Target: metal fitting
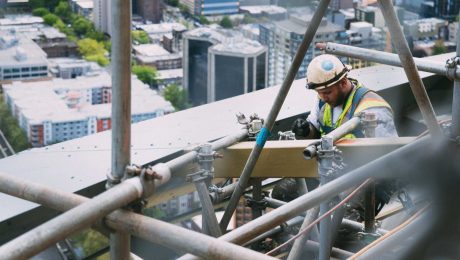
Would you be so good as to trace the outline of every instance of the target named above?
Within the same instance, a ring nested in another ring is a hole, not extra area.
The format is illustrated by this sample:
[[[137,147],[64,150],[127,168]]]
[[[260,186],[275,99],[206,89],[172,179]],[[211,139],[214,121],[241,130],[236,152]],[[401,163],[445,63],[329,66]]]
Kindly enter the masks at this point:
[[[286,132],[279,131],[278,133],[279,137],[279,140],[296,140],[295,135],[296,134],[291,131],[284,131]]]
[[[252,114],[249,119],[250,120],[246,119],[245,115],[241,113],[239,113],[235,116],[237,116],[238,123],[245,125],[248,130],[248,136],[250,140],[254,140],[259,132],[260,132],[263,126],[264,122],[265,121],[256,114]]]
[[[156,188],[160,186],[169,181],[171,177],[171,171],[167,164],[163,163],[159,163],[151,167],[147,167],[140,169],[140,173],[139,176],[143,190],[142,198],[146,198],[150,196],[155,192]]]
[[[378,125],[378,121],[375,114],[374,113],[364,112],[360,114],[361,119],[361,123],[363,127],[364,131],[366,137],[375,137],[375,130]]]
[[[446,61],[445,68],[446,66],[446,77],[447,77],[451,80],[455,80],[457,65],[460,65],[460,57],[454,57],[447,60]]]

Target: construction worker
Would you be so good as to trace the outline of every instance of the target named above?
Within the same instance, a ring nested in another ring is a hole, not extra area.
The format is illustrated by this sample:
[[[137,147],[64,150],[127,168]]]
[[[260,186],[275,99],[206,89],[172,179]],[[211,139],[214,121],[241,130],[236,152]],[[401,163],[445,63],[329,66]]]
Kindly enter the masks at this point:
[[[292,130],[295,134],[297,138],[318,138],[323,135],[327,134],[361,112],[369,112],[375,114],[378,124],[375,130],[375,137],[398,137],[395,127],[391,106],[381,97],[376,93],[366,88],[356,80],[347,77],[351,67],[342,63],[335,55],[324,54],[314,58],[309,65],[307,69],[307,87],[317,92],[318,96],[313,111],[309,114],[308,118],[299,118],[295,120],[292,126]],[[364,137],[363,131],[359,129],[344,137],[353,138],[357,138]]]

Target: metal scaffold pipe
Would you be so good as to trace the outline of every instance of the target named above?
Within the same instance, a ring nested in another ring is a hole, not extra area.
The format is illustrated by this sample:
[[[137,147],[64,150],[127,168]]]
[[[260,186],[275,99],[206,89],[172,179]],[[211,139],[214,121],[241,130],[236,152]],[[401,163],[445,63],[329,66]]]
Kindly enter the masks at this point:
[[[91,200],[60,215],[12,240],[0,247],[0,255],[5,259],[25,259],[33,256],[57,242],[78,231],[88,227],[95,222],[111,212],[115,209],[122,207],[141,196],[142,192],[142,185],[134,179],[130,179],[118,185],[95,197]]]
[[[126,167],[130,164],[131,130],[131,1],[119,0],[113,0],[111,6],[111,14],[113,26],[111,31],[112,47],[111,55],[112,77],[112,170],[108,177],[108,187],[120,182],[125,172]],[[119,259],[128,259],[130,254],[130,238],[128,234],[118,233],[111,233],[110,238],[110,257],[112,260]]]
[[[460,78],[456,78],[454,84],[453,94],[452,109],[452,118],[451,135],[453,138],[457,138],[460,134]],[[456,58],[457,62],[460,56],[460,37],[457,37]],[[460,71],[456,65],[456,67],[455,74],[460,73]],[[457,35],[460,35],[460,25],[458,28]]]
[[[364,60],[388,65],[401,67],[403,66],[397,54],[390,53],[386,52],[362,48],[341,44],[330,42],[325,43],[317,43],[316,47],[324,50],[326,53]],[[445,76],[447,73],[446,64],[442,62],[433,61],[426,59],[414,58],[415,65],[419,70]],[[460,70],[459,66],[456,66],[455,75],[453,75],[455,78],[460,79]]]
[[[124,210],[116,210],[105,217],[107,226],[118,231],[131,234],[147,240],[153,243],[165,246],[174,250],[192,253],[205,259],[274,259],[254,251],[192,231],[164,222],[137,214]],[[49,188],[43,185],[25,181],[9,175],[0,172],[0,182],[5,185],[0,185],[0,192],[1,192],[37,203],[61,211],[71,210],[79,205],[92,201],[90,199],[76,194],[72,194]],[[13,259],[15,255],[11,255],[1,246],[0,251],[3,259]],[[18,248],[34,246],[36,241],[30,241],[26,246],[18,244]],[[20,255],[19,258],[23,259],[28,257]],[[42,240],[38,238],[38,242]]]
[[[303,39],[297,51],[290,68],[282,84],[272,107],[266,119],[263,127],[257,137],[256,143],[246,163],[239,179],[237,187],[231,197],[221,221],[220,226],[223,231],[225,231],[235,210],[239,200],[245,189],[252,172],[268,137],[272,129],[276,119],[298,71],[304,59],[306,53],[315,35],[321,21],[327,10],[330,0],[321,0],[313,17],[306,31]]]
[[[419,75],[409,48],[406,40],[403,34],[399,20],[395,13],[395,11],[391,0],[379,0],[378,2],[384,18],[388,26],[391,35],[392,41],[397,51],[406,74],[411,88],[422,115],[427,125],[428,130],[433,137],[438,137],[442,135],[441,129],[436,119],[435,113],[428,96],[424,85]]]
[[[360,184],[365,180],[372,177],[379,178],[395,176],[396,175],[400,176],[410,174],[401,167],[403,163],[400,158],[410,158],[414,160],[426,160],[425,150],[433,146],[431,139],[426,138],[422,138],[416,141],[387,154],[336,179],[266,214],[220,237],[220,239],[238,244],[242,244],[259,235],[302,213],[303,212],[314,207],[323,202],[332,198],[340,193]],[[187,255],[179,259],[195,259],[193,256]]]

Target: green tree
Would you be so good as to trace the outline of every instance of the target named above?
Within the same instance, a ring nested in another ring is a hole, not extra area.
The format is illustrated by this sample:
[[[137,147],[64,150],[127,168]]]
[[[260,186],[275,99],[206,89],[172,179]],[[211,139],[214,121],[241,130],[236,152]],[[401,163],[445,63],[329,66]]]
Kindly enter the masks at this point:
[[[16,120],[12,115],[6,104],[4,102],[3,95],[0,94],[0,128],[4,134],[6,138],[15,151],[16,152],[22,151],[31,147],[28,141],[26,133],[21,129]]]
[[[79,17],[72,22],[72,27],[76,34],[79,35],[85,35],[93,29],[93,25],[90,21],[83,17]]]
[[[93,39],[87,38],[77,41],[78,50],[83,57],[88,60],[97,62],[100,66],[105,66],[109,64],[109,61],[106,56],[105,56],[107,52],[104,47],[104,44]]]
[[[91,229],[87,229],[72,236],[70,240],[75,247],[82,249],[85,256],[88,256],[93,254],[100,250],[109,245],[109,241],[107,237],[104,236],[98,232]]]
[[[167,215],[163,210],[159,208],[154,206],[154,207],[147,208],[143,209],[142,213],[147,216],[158,219],[161,219],[167,216]]]
[[[43,17],[48,14],[49,14],[49,10],[45,8],[41,7],[39,8],[37,8],[32,11],[32,14],[35,16]]]
[[[190,10],[189,10],[188,6],[187,6],[183,4],[179,3],[178,8],[179,6],[179,9],[182,14],[186,14],[186,15],[190,14]]]
[[[187,92],[181,87],[175,84],[169,84],[165,89],[163,93],[164,98],[172,104],[177,111],[179,111],[187,108],[191,106],[190,105],[187,101]]]
[[[57,15],[62,19],[67,20],[69,19],[72,12],[71,11],[69,4],[66,2],[59,2],[59,3],[54,10],[54,13]]]
[[[432,55],[436,55],[446,53],[447,51],[447,47],[445,45],[443,40],[437,40],[434,45],[433,48]]]
[[[132,38],[133,42],[137,42],[139,44],[146,44],[150,43],[150,40],[148,35],[145,31],[139,30],[134,30],[136,31],[132,31]]]
[[[70,40],[72,37],[75,37],[75,34],[72,28],[67,26],[63,21],[59,19],[59,20],[56,21],[53,26],[59,30],[61,32],[67,35],[67,36]]]
[[[156,68],[148,66],[138,65],[136,65],[132,67],[132,71],[137,77],[140,80],[144,83],[149,85],[150,86],[156,86],[158,82],[157,79],[157,72]]]
[[[228,16],[224,16],[220,22],[220,26],[222,26],[224,28],[233,28],[233,24],[231,20]]]
[[[176,7],[178,7],[179,3],[179,0],[166,0],[165,2],[170,5]]]
[[[51,13],[47,14],[43,17],[44,23],[51,26],[55,24],[59,19],[60,21],[59,17]]]
[[[204,16],[202,14],[199,18],[199,22],[204,25],[206,25],[210,24],[209,20]]]

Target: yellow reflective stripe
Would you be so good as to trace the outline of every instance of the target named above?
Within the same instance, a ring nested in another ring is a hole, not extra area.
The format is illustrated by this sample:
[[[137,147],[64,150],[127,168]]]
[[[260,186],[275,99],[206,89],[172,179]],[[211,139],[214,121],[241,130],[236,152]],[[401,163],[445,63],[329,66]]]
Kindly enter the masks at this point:
[[[345,117],[352,105],[352,102],[354,98],[356,91],[359,87],[355,87],[357,88],[354,88],[352,93],[347,100],[347,102],[343,110],[336,123],[334,128],[336,128],[341,125]]]
[[[354,115],[356,115],[363,111],[364,110],[373,107],[385,107],[391,109],[390,105],[385,101],[382,99],[369,98],[367,99],[363,99],[358,106],[355,111]]]

